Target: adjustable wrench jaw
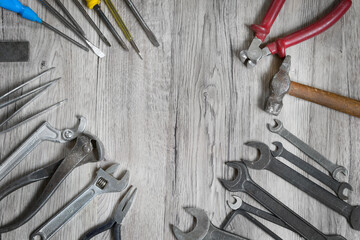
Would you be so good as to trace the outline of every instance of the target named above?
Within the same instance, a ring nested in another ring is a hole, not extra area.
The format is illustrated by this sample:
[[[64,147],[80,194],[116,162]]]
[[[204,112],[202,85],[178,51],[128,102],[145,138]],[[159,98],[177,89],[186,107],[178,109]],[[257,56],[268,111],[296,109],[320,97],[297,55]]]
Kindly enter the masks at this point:
[[[187,233],[184,232],[175,226],[172,226],[173,232],[175,236],[178,240],[203,240],[207,234],[209,230],[211,224],[209,219],[207,215],[203,210],[196,208],[185,208],[185,211],[191,215],[196,219],[196,224],[195,228],[191,231]]]
[[[242,162],[233,161],[231,162],[227,162],[226,165],[230,167],[235,168],[237,171],[237,175],[235,179],[231,180],[219,179],[226,189],[232,192],[245,192],[245,188],[244,186],[245,182],[250,181],[252,181],[247,168],[245,164]]]
[[[110,169],[104,170],[101,168],[97,171],[97,175],[94,181],[96,186],[100,189],[101,193],[121,192],[122,191],[126,188],[129,182],[130,175],[129,171],[126,171],[123,177],[119,180],[112,176],[111,170],[112,171],[113,171],[112,167],[116,166],[117,167],[119,165],[114,165],[109,168]]]

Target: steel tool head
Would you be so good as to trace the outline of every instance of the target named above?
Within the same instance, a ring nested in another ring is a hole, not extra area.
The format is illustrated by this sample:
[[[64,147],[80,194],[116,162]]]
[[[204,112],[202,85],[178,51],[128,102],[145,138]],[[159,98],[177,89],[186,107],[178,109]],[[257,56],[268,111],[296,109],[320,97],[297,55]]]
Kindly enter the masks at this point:
[[[235,195],[232,195],[232,197],[233,197],[235,201],[233,203],[229,201],[227,201],[228,206],[233,210],[235,210],[240,209],[243,203],[243,200],[239,197]]]
[[[135,198],[137,192],[137,188],[135,188],[132,192],[133,187],[131,187],[126,194],[119,204],[115,212],[113,219],[119,224],[121,224],[124,218],[128,212]]]
[[[275,123],[275,124],[276,125],[272,126],[269,124],[267,124],[267,126],[269,130],[270,131],[274,133],[279,133],[283,128],[283,123],[278,119],[274,119]]]
[[[291,65],[291,58],[290,56],[286,56],[281,66],[279,71],[274,76],[270,84],[270,89],[271,93],[268,99],[267,100],[265,107],[265,111],[269,113],[274,115],[278,115],[280,112],[282,108],[283,104],[283,98],[288,92],[290,88],[290,84],[291,84],[289,73]]]
[[[261,142],[256,142],[255,141],[251,142],[245,143],[246,146],[249,146],[255,148],[259,151],[260,155],[258,159],[253,161],[251,161],[243,160],[243,161],[246,165],[247,166],[254,169],[264,169],[269,164],[271,160],[271,156],[269,147],[265,144]]]
[[[262,41],[256,37],[254,37],[249,47],[249,49],[241,51],[240,54],[240,58],[241,62],[245,64],[248,68],[251,68],[255,66],[262,58],[271,54],[267,47],[262,49],[261,50],[260,46],[262,43]]]
[[[272,143],[272,144],[276,146],[276,149],[273,151],[271,151],[272,156],[277,157],[281,155],[284,149],[283,144],[281,142],[276,141]]]
[[[348,176],[348,172],[349,173],[347,169],[345,167],[341,166],[336,166],[338,167],[334,169],[331,173],[332,177],[338,181],[340,181],[339,177],[339,173],[341,173],[345,176]]]
[[[185,233],[175,226],[172,226],[174,235],[175,235],[178,240],[200,240],[204,239],[208,232],[211,224],[209,219],[205,211],[201,209],[195,208],[185,208],[185,211],[195,217],[196,221],[196,225],[194,229],[191,232]]]
[[[109,192],[119,192],[125,189],[127,186],[129,182],[129,175],[130,177],[129,171],[126,171],[123,177],[119,180],[112,176],[110,172],[114,172],[114,167],[116,171],[117,166],[118,167],[118,163],[108,168],[106,171],[100,168],[97,172],[97,176],[95,182],[96,182],[96,186],[100,188],[104,193]]]
[[[237,175],[235,179],[234,180],[230,180],[220,179],[220,181],[224,186],[226,189],[232,192],[241,192],[245,191],[244,187],[244,183],[251,180],[248,170],[246,166],[243,162],[231,161],[233,162],[227,162],[226,164],[227,166],[235,168],[237,171]]]
[[[88,157],[87,161],[92,162],[100,161],[104,160],[104,151],[105,151],[103,143],[100,141],[98,137],[88,132],[85,132],[83,133],[86,137],[90,138],[90,146],[88,146],[84,145],[84,151],[88,150],[87,151],[91,149],[91,153]],[[90,149],[87,149],[88,148]]]

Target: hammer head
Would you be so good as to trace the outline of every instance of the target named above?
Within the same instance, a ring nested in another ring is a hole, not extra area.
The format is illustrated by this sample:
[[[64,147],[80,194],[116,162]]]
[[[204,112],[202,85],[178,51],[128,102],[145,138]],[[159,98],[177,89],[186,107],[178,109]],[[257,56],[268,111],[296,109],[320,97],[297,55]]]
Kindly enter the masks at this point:
[[[279,72],[275,74],[270,84],[270,89],[271,93],[268,99],[267,100],[265,107],[265,111],[269,113],[274,115],[278,115],[280,112],[282,108],[283,104],[283,98],[290,88],[290,82],[291,84],[289,73],[291,65],[291,56],[286,56],[280,68]]]

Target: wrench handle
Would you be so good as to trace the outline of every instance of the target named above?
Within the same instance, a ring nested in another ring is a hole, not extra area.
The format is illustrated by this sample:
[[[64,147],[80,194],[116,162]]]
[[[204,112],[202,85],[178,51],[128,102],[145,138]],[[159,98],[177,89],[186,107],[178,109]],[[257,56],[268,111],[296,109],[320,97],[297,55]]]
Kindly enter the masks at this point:
[[[73,216],[77,213],[83,208],[98,194],[97,188],[94,184],[94,182],[87,187],[84,191],[70,202],[62,209],[59,212],[49,219],[40,227],[30,235],[30,240],[34,240],[36,236],[40,236],[42,240],[46,240],[49,239],[55,235],[67,222],[71,220]]]
[[[283,58],[286,56],[286,48],[290,47],[297,44],[309,39],[325,31],[336,23],[348,10],[352,4],[352,0],[341,0],[339,4],[328,14],[324,17],[318,21],[302,29],[283,38],[281,38],[272,43],[268,44],[267,47],[270,50],[271,54],[277,54]]]
[[[289,93],[289,95],[295,96],[295,97],[303,99],[338,111],[360,118],[360,101],[339,95],[319,89],[308,86],[295,82],[291,82]]]
[[[251,25],[251,29],[256,33],[256,37],[262,41],[260,42],[264,42],[266,38],[269,33],[272,26],[279,13],[285,2],[285,0],[273,0],[265,16],[260,25],[255,24]]]
[[[246,181],[244,187],[246,192],[266,208],[289,225],[292,229],[298,233],[306,239],[315,239],[322,240],[320,239],[326,240],[326,237],[317,229],[277,199],[265,190],[255,183],[251,181]]]

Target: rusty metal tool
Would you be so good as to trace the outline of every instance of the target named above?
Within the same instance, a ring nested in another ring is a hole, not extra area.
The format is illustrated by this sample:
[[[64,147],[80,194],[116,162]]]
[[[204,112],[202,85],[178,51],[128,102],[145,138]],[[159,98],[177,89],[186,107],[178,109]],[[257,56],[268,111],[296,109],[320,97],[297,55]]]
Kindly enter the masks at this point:
[[[0,167],[0,181],[6,176],[29,154],[41,143],[45,141],[55,142],[60,143],[66,143],[76,138],[84,132],[87,121],[84,117],[79,117],[79,123],[77,127],[73,129],[58,130],[53,127],[47,122],[43,123],[23,144],[14,151],[11,155],[1,162]]]
[[[178,240],[220,240],[218,239],[225,240],[247,240],[247,239],[229,232],[216,228],[210,221],[205,211],[201,209],[197,208],[185,208],[185,211],[190,214],[196,219],[196,223],[195,227],[191,232],[185,233],[175,226],[172,226],[173,232],[175,236]]]
[[[141,59],[143,59],[140,53],[140,51],[135,42],[131,34],[114,5],[112,1],[110,0],[104,0],[109,9],[111,13],[115,19],[118,25],[122,31],[127,40],[128,40],[140,58]]]
[[[64,100],[47,107],[44,109],[23,120],[16,124],[6,128],[4,128],[11,120],[25,108],[33,102],[43,94],[61,78],[50,81],[46,83],[41,86],[22,94],[19,96],[5,101],[3,100],[8,98],[16,92],[38,79],[46,73],[54,69],[55,68],[49,68],[41,73],[22,84],[6,93],[0,97],[0,109],[4,108],[25,98],[34,95],[30,99],[26,101],[23,105],[8,117],[0,123],[0,134],[8,132],[24,124],[45,113],[59,106],[68,100]]]
[[[327,15],[316,22],[304,28],[285,37],[277,39],[276,41],[267,44],[264,48],[260,48],[260,46],[265,40],[270,31],[271,28],[286,0],[273,0],[261,24],[257,25],[253,24],[251,28],[256,34],[250,45],[249,49],[240,52],[240,60],[248,67],[253,67],[263,58],[273,54],[277,54],[282,58],[286,56],[286,48],[293,46],[311,38],[325,31],[339,21],[352,5],[352,0],[340,0],[339,4],[329,13]]]
[[[90,24],[98,34],[100,38],[101,38],[104,43],[110,47],[111,45],[110,43],[104,35],[99,28],[91,18],[82,5],[79,1],[80,0],[73,0],[74,3],[78,8],[83,15],[88,21]]]
[[[278,134],[285,139],[295,146],[329,172],[334,179],[339,181],[339,173],[341,173],[346,176],[348,175],[348,170],[344,167],[340,165],[334,163],[329,160],[322,155],[310,146],[297,137],[285,128],[283,124],[280,120],[276,119],[274,120],[276,124],[273,127],[269,124],[267,124],[268,129],[272,132]]]
[[[118,42],[123,48],[124,49],[127,51],[129,50],[124,42],[109,20],[101,9],[100,4],[100,0],[86,0],[88,8],[90,9],[94,9],[106,25]]]
[[[134,187],[131,187],[123,198],[118,205],[113,215],[110,220],[94,228],[85,234],[80,240],[89,240],[99,234],[110,229],[113,229],[113,233],[114,237],[115,240],[121,240],[121,230],[122,222],[129,210],[135,198],[137,192],[137,188],[136,187],[133,191],[132,188]]]
[[[35,216],[51,197],[70,173],[76,168],[87,163],[102,161],[104,157],[104,148],[102,143],[95,135],[84,133],[77,137],[75,145],[69,154],[62,160],[45,168],[40,169],[21,178],[16,180],[5,186],[6,187],[0,190],[0,199],[2,199],[12,192],[22,187],[45,178],[50,178],[45,187],[36,199],[29,206],[29,208],[23,215],[12,222],[0,227],[0,233],[4,233],[18,228],[29,221],[34,216]]]
[[[296,171],[289,167],[272,156],[269,148],[266,144],[259,142],[254,141],[246,143],[247,146],[255,148],[260,152],[260,156],[257,160],[251,161],[244,160],[243,162],[250,168],[260,170],[264,169],[268,170],[272,172],[283,179],[307,194],[338,213],[346,218],[350,224],[351,227],[356,230],[360,230],[360,206],[353,206],[343,201],[320,186]]]
[[[131,0],[124,0],[127,4],[134,15],[138,21],[145,32],[147,36],[151,42],[155,47],[159,47],[160,45],[156,38],[156,37],[147,24],[134,4]]]
[[[352,191],[353,189],[349,183],[345,182],[340,182],[329,176],[298,157],[287,150],[283,147],[282,143],[278,142],[272,142],[276,147],[276,151],[271,151],[271,154],[275,157],[281,157],[285,159],[301,169],[302,170],[327,186],[334,191],[339,198],[343,200],[348,200],[348,196],[345,195],[345,190]]]
[[[97,47],[88,40],[85,36],[81,34],[77,28],[73,25],[64,17],[52,6],[50,4],[47,0],[37,0],[41,3],[57,18],[58,18],[60,22],[61,22],[68,28],[74,32],[79,38],[83,40],[86,44],[93,52],[96,55],[100,58],[106,57],[105,56],[105,54]]]
[[[271,94],[267,100],[265,107],[265,111],[269,113],[274,115],[278,115],[282,109],[283,103],[283,99],[286,94],[312,102],[347,114],[360,118],[360,101],[315,88],[294,82],[290,80],[289,72],[291,65],[291,56],[286,56],[282,63],[278,72],[274,76],[270,84],[270,88]]]
[[[118,167],[118,164],[115,164],[104,170],[100,168],[97,172],[95,179],[76,197],[70,202],[61,210],[52,217],[46,221],[43,225],[36,230],[30,235],[30,239],[34,240],[39,239],[46,240],[52,237],[68,222],[96,196],[101,194],[115,192],[120,192],[124,190],[127,186],[129,181],[129,171],[126,171],[123,177],[119,180],[112,176]]]
[[[220,179],[221,182],[226,189],[232,192],[244,192],[252,197],[280,219],[296,232],[303,237],[308,240],[346,240],[345,238],[339,235],[326,235],[316,228],[281,202],[253,181],[250,176],[248,170],[246,166],[243,162],[227,162],[227,166],[235,168],[237,170],[237,174],[235,179],[231,180]],[[342,201],[337,198],[339,201]]]

